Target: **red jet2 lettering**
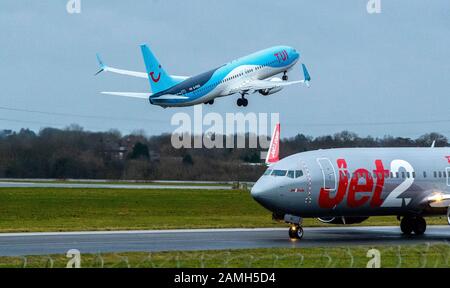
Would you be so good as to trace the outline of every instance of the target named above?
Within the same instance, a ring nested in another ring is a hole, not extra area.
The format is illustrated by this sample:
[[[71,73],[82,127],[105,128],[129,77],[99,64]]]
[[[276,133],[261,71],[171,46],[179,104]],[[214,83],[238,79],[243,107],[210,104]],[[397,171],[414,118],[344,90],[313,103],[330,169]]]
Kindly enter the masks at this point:
[[[368,170],[361,168],[356,170],[352,179],[349,179],[348,165],[345,159],[336,160],[339,171],[339,183],[337,191],[334,196],[330,196],[330,190],[326,188],[321,189],[319,197],[319,206],[322,208],[328,208],[330,209],[335,207],[342,203],[347,194],[347,205],[352,208],[356,208],[362,206],[370,201],[370,207],[380,207],[383,203],[381,196],[384,187],[386,174],[387,176],[390,171],[385,169],[381,160],[376,160],[375,163],[376,169],[372,171],[377,175],[375,182],[371,174]],[[367,195],[363,196],[357,195],[364,192],[373,192],[371,197]],[[365,179],[365,183],[360,184],[360,178]]]

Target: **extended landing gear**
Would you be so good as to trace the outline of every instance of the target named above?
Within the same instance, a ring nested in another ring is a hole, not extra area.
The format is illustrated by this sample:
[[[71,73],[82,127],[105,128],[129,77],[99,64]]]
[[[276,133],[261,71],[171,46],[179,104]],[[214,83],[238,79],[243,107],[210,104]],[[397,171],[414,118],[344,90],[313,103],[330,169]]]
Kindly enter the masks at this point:
[[[285,71],[283,76],[282,77],[283,82],[284,81],[288,81],[288,78],[287,71]]]
[[[426,222],[424,218],[419,216],[415,217],[406,216],[401,219],[401,223],[400,226],[402,233],[406,235],[411,235],[413,231],[415,235],[423,235],[425,232],[427,227]]]
[[[248,105],[248,101],[245,97],[245,94],[241,94],[241,98],[238,98],[237,100],[237,104],[239,107],[244,106],[242,107],[247,107]]]
[[[294,225],[290,227],[289,232],[289,237],[292,239],[297,239],[299,240],[303,238],[304,232],[302,227],[297,225]]]
[[[206,106],[206,104],[213,105],[214,103],[214,99],[213,99],[209,101],[204,103]]]

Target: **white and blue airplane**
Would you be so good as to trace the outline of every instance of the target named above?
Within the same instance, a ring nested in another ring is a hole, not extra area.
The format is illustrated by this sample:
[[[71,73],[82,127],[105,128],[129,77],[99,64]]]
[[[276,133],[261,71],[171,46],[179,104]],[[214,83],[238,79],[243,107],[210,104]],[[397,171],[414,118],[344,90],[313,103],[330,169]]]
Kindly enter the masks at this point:
[[[130,76],[149,79],[152,93],[114,92],[103,92],[101,94],[148,99],[151,104],[160,106],[164,108],[190,106],[200,104],[214,104],[214,99],[235,94],[240,94],[236,105],[245,107],[249,104],[245,96],[250,94],[257,93],[266,96],[281,91],[284,87],[295,84],[302,84],[308,87],[311,79],[306,66],[302,64],[304,79],[302,80],[288,82],[288,73],[299,60],[300,54],[294,48],[286,46],[278,46],[263,50],[228,63],[210,71],[191,77],[169,75],[146,44],[141,46],[142,53],[146,68],[146,73],[113,68],[105,65],[97,53],[97,58],[101,69],[96,75],[104,71]],[[273,77],[282,73],[282,78]]]

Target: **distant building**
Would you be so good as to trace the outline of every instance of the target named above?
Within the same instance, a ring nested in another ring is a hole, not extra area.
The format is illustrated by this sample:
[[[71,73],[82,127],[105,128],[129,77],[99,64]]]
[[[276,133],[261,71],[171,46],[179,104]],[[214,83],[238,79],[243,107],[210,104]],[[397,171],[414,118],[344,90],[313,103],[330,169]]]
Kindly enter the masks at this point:
[[[109,155],[112,159],[119,160],[123,160],[127,152],[127,148],[122,146],[120,146],[120,147],[108,149],[103,151],[106,155]]]

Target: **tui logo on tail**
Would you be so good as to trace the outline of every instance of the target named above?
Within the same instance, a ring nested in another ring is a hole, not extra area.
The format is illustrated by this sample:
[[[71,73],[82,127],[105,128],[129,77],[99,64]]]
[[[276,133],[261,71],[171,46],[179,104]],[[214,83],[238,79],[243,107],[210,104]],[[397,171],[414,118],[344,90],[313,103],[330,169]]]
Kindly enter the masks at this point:
[[[154,83],[158,83],[160,81],[161,77],[161,73],[160,72],[156,78],[155,77],[155,72],[150,72],[149,75]],[[159,66],[160,70],[162,68],[160,64]]]

